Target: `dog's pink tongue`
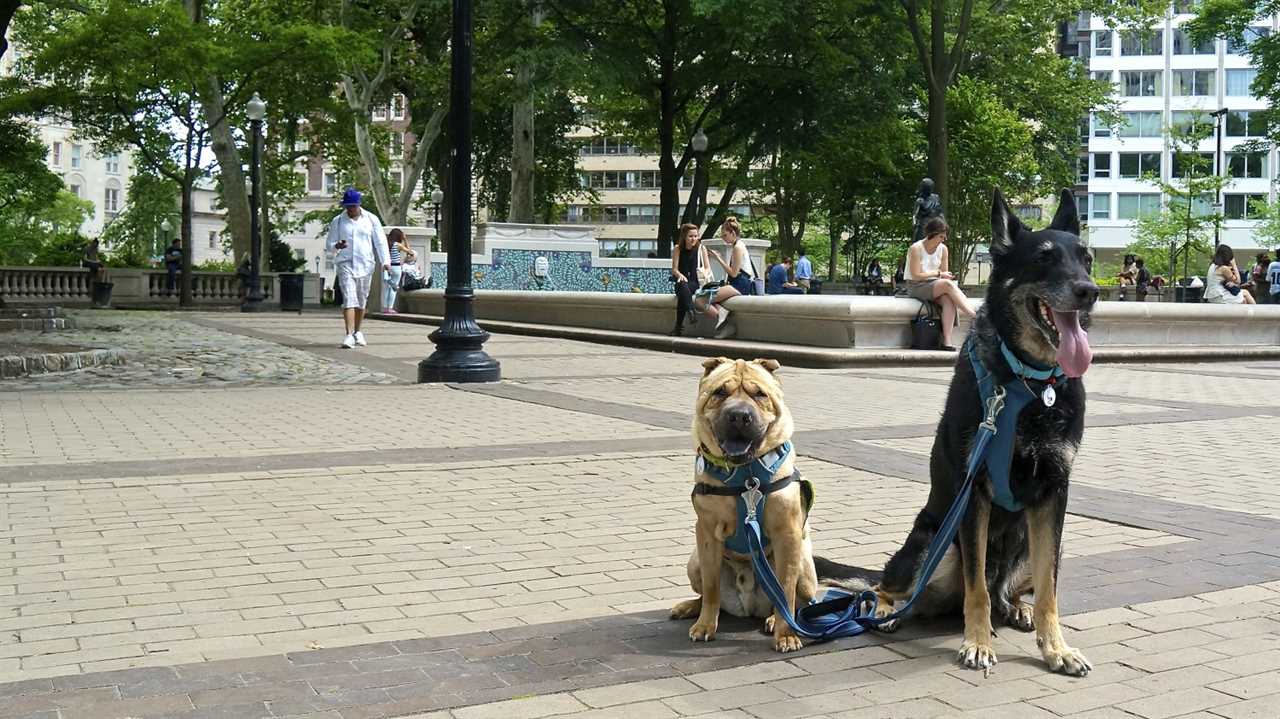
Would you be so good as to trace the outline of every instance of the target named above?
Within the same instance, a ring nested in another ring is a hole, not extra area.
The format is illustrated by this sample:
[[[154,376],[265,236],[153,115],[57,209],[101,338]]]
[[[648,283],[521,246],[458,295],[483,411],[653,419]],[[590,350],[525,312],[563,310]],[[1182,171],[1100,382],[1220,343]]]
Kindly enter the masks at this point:
[[[1063,312],[1052,310],[1053,318],[1058,330],[1060,339],[1057,354],[1057,361],[1068,377],[1081,377],[1091,365],[1092,353],[1087,334],[1080,325],[1078,312]]]

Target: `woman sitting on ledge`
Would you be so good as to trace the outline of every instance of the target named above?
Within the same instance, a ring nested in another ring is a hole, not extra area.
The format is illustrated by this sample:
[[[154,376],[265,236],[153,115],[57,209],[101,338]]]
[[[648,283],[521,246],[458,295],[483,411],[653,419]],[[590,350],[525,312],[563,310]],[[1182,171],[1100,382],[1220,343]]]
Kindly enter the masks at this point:
[[[947,224],[941,218],[935,217],[927,221],[924,227],[924,238],[909,247],[904,277],[910,296],[922,302],[936,302],[942,310],[942,330],[944,350],[955,351],[952,335],[958,312],[972,319],[976,314],[969,304],[966,297],[954,280],[954,275],[942,268],[948,267],[949,257],[945,241],[949,232]]]
[[[1248,290],[1240,287],[1241,275],[1235,263],[1233,250],[1227,244],[1219,244],[1215,251],[1213,261],[1208,270],[1205,284],[1204,301],[1209,303],[1230,304],[1255,304],[1255,300]]]
[[[713,308],[718,314],[715,337],[723,340],[722,330],[729,315],[728,311],[720,305],[726,300],[739,295],[750,295],[755,294],[752,265],[745,243],[740,241],[741,227],[736,217],[728,217],[720,228],[721,238],[730,250],[730,260],[727,264],[716,251],[707,253],[723,268],[729,284],[718,289],[708,301],[708,309]]]

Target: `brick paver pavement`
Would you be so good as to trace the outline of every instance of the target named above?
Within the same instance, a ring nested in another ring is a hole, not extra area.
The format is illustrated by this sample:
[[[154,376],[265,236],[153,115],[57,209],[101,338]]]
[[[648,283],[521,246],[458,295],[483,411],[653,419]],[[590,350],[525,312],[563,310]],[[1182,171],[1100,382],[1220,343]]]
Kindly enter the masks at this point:
[[[1000,631],[1001,663],[989,678],[957,668],[952,657],[960,639],[955,623],[917,623],[892,636],[870,635],[776,656],[753,623],[729,620],[716,643],[692,646],[664,609],[689,594],[683,568],[692,538],[687,427],[699,358],[563,341],[499,335],[488,344],[509,380],[495,387],[413,386],[417,362],[430,351],[421,326],[371,324],[369,349],[350,353],[333,347],[333,316],[205,314],[174,319],[180,336],[241,337],[251,356],[308,354],[332,381],[280,383],[267,374],[241,388],[150,386],[138,375],[129,390],[16,381],[0,390],[0,719],[355,717],[785,717],[1277,717],[1280,708],[1280,491],[1255,457],[1280,411],[1234,401],[1280,379],[1280,363],[1095,367],[1090,373],[1091,413],[1066,530],[1062,604],[1069,641],[1085,649],[1098,668],[1085,680],[1046,674],[1029,635]],[[876,568],[898,544],[927,493],[924,464],[949,372],[935,368],[876,368],[834,371],[784,369],[805,474],[819,486],[813,518],[815,550],[827,556]],[[341,384],[360,375],[401,378],[391,387]],[[1204,393],[1205,386],[1239,386],[1240,392]],[[355,432],[334,432],[340,412]]]

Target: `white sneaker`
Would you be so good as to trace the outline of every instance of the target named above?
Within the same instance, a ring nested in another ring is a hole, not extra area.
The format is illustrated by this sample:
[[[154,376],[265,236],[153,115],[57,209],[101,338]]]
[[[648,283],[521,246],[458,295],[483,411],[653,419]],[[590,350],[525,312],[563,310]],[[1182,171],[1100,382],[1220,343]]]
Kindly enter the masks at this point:
[[[729,312],[722,307],[717,306],[717,314],[718,314],[715,326],[715,330],[718,332],[724,325],[729,316]]]
[[[344,338],[340,346],[345,349],[352,349],[355,345],[355,339],[352,334],[347,334]]]
[[[362,332],[356,331],[353,336],[355,344],[359,346],[367,346],[367,342]]]

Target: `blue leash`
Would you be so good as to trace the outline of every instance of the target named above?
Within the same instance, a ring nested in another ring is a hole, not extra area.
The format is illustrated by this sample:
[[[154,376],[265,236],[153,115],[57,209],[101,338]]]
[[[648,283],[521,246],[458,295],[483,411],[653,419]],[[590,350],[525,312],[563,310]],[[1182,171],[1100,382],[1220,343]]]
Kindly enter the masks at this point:
[[[864,591],[856,595],[841,589],[829,588],[821,600],[792,613],[780,583],[765,557],[763,535],[759,522],[758,512],[764,496],[758,489],[758,480],[751,479],[742,497],[746,505],[745,527],[754,572],[762,588],[796,634],[807,639],[821,641],[858,635],[874,627],[904,616],[923,593],[933,573],[956,537],[970,500],[975,479],[987,456],[992,439],[998,434],[996,423],[1005,405],[1006,388],[997,384],[989,397],[985,398],[985,418],[976,431],[968,459],[966,477],[930,545],[916,586],[910,598],[892,614],[881,618],[874,617],[878,598],[873,591]]]

